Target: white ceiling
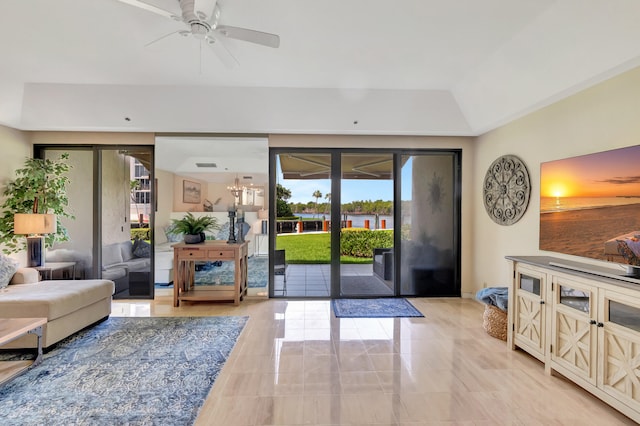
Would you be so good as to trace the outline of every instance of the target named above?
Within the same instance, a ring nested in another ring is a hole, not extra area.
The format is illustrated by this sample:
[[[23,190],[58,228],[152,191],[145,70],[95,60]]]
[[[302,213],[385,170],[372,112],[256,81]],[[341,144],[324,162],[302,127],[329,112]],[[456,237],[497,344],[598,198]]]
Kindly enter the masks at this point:
[[[238,60],[239,66],[227,69],[213,53],[195,39],[172,36],[145,48],[147,43],[173,31],[185,28],[182,24],[114,0],[4,0],[0,2],[0,123],[23,130],[82,130],[175,132],[477,135],[616,74],[640,65],[640,2],[633,0],[321,0],[220,0],[221,23],[280,34],[280,48],[274,49],[235,40],[225,40],[225,46]],[[179,10],[176,0],[147,0],[157,6]],[[214,0],[196,0],[200,5]]]
[[[237,176],[239,183],[249,186],[253,184],[265,186],[268,181],[268,142],[266,138],[255,138],[239,137],[235,138],[195,137],[156,137],[154,168],[171,172],[186,177],[217,183],[232,184]],[[198,163],[215,164],[215,167],[197,167]]]

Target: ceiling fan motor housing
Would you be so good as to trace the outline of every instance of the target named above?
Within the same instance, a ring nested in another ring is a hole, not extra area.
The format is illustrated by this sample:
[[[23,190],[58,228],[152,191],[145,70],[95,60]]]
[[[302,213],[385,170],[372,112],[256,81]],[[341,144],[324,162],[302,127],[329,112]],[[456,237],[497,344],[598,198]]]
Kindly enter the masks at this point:
[[[206,23],[202,22],[191,22],[190,25],[191,32],[194,37],[198,39],[204,39],[211,29]]]

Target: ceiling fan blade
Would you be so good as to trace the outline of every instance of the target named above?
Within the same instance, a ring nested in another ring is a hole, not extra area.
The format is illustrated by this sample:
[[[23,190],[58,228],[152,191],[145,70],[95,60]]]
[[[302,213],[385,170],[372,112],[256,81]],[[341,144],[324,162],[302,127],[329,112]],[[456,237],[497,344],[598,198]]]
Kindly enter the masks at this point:
[[[213,51],[223,64],[228,68],[233,68],[239,65],[239,63],[237,60],[226,47],[225,45],[218,40],[210,36],[207,36],[204,41]]]
[[[187,31],[183,30],[178,30],[162,36],[144,45],[144,47],[147,47],[168,37],[175,34],[179,34],[183,36],[186,36],[191,34]]]
[[[175,15],[175,14],[158,7],[145,2],[141,0],[117,0],[119,2],[145,10],[174,20],[181,20],[181,17]]]
[[[279,35],[254,30],[224,25],[218,25],[215,29],[216,32],[225,37],[241,40],[274,48],[278,48],[280,44],[280,39]]]

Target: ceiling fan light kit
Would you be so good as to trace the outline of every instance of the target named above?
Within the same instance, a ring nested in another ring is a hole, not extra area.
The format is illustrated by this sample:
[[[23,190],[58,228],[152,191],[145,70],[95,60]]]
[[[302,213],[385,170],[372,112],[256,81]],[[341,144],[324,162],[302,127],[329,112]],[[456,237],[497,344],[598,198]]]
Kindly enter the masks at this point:
[[[187,30],[174,31],[150,42],[146,46],[153,44],[169,36],[176,34],[186,37],[190,35],[201,41],[206,41],[208,45],[213,47],[221,38],[226,38],[239,40],[277,49],[280,43],[280,39],[278,35],[245,28],[220,25],[219,21],[222,14],[220,6],[215,1],[210,14],[200,10],[195,9],[196,0],[177,0],[181,10],[181,16],[177,16],[173,13],[140,0],[115,0],[144,10],[175,21],[180,21],[187,25]],[[227,66],[232,66],[236,59],[225,49],[213,50]],[[231,56],[233,61],[228,60],[225,56]]]

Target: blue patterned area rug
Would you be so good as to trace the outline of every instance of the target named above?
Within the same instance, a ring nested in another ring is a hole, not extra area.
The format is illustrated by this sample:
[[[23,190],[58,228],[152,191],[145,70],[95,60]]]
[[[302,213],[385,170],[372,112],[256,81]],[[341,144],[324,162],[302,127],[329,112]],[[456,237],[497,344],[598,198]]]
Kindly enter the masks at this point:
[[[196,269],[194,281],[196,285],[210,285],[218,283],[226,285],[233,284],[235,279],[234,271],[235,265],[233,261],[223,261],[221,262],[205,262]],[[248,288],[256,288],[267,287],[268,279],[268,258],[259,258],[255,256],[248,258],[247,265],[248,270],[247,274],[248,282],[247,284]]]
[[[403,298],[379,298],[375,299],[332,299],[331,303],[335,316],[341,318],[376,318],[399,317],[423,317],[422,313],[415,308],[410,302]]]
[[[246,323],[248,317],[148,318],[122,318],[112,317],[97,325],[62,341],[44,356],[42,363],[0,387],[0,425],[192,425],[201,406]],[[25,356],[2,352],[0,360],[17,359]]]

